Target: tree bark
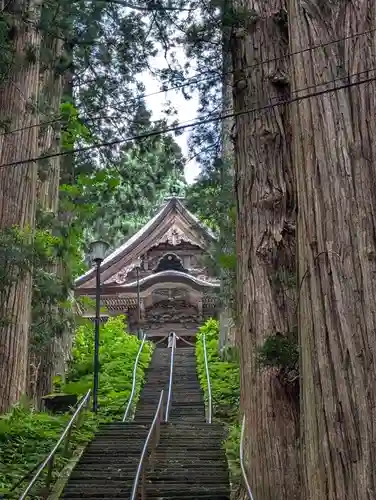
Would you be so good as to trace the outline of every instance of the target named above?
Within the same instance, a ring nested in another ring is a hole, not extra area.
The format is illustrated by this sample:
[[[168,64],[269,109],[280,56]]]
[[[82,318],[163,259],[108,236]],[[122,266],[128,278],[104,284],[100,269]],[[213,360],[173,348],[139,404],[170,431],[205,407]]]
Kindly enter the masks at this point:
[[[39,408],[42,396],[51,392],[53,385],[53,378],[59,373],[64,377],[65,365],[65,355],[63,345],[65,334],[59,340],[51,331],[51,337],[40,343],[34,344],[32,337],[29,352],[30,363],[29,394],[34,403],[35,407]],[[56,65],[63,52],[63,41],[46,33],[43,39],[42,44],[45,52],[49,54],[49,59],[45,67],[41,68],[40,87],[43,99],[49,110],[49,114],[53,117],[59,117],[63,91],[63,75],[56,72]],[[59,189],[60,179],[60,157],[54,157],[42,168],[43,174],[43,180],[38,183],[38,204],[41,210],[58,216]],[[39,141],[41,155],[60,151],[60,128],[54,123],[42,129]],[[64,272],[64,266],[62,262],[56,262],[48,271],[58,276],[62,276]],[[53,322],[59,313],[58,305],[49,312]]]
[[[376,235],[376,143],[376,86],[373,82],[304,100],[292,105],[293,149],[297,180],[299,212],[298,221],[298,240],[300,296],[299,301],[299,323],[301,347],[301,405],[302,417],[301,428],[304,489],[303,498],[307,500],[339,499],[366,500],[376,496],[376,402],[375,382],[376,338]],[[373,29],[376,16],[376,6],[373,0],[356,0],[352,2],[333,0],[323,3],[317,0],[291,0],[289,13],[291,48],[293,52]],[[366,71],[376,66],[376,38],[373,32],[294,56],[292,63],[293,89],[312,88],[299,94],[328,89],[331,85],[312,87],[337,78],[336,86],[375,76],[375,71]],[[351,77],[346,75],[364,71],[362,75]]]
[[[13,26],[9,33],[14,52],[14,65],[5,81],[0,87],[0,97],[1,123],[6,123],[11,130],[27,127],[19,132],[8,133],[0,136],[0,230],[15,226],[24,229],[34,229],[37,175],[36,163],[23,163],[17,166],[2,167],[9,162],[35,157],[38,152],[38,128],[36,124],[39,118],[36,108],[36,98],[38,94],[40,33],[35,28],[39,15],[39,8],[36,2],[21,2],[16,0],[7,3],[5,10],[10,15],[14,14]],[[29,331],[31,312],[31,276],[26,272],[26,276],[7,287],[3,294],[2,314],[9,321],[0,327],[0,413],[8,410],[26,390],[27,356]],[[21,17],[22,13],[30,22],[25,23]]]
[[[233,82],[231,44],[231,37],[232,29],[229,22],[230,18],[231,4],[230,0],[225,0],[223,4],[222,23],[222,113],[226,115],[233,111],[233,98],[232,94]],[[221,177],[221,196],[228,201],[229,206],[233,206],[234,148],[232,137],[234,122],[234,118],[227,118],[221,122],[221,150],[222,154]],[[232,327],[233,323],[234,309],[234,300],[230,272],[222,268],[221,270],[221,292],[223,303],[219,319],[220,331],[220,336],[219,347],[220,353],[225,346],[235,346],[235,333]],[[235,254],[235,243],[234,239],[235,231],[230,217],[230,213],[225,213],[222,222],[220,240],[222,254]],[[229,227],[233,234],[229,234]]]
[[[235,151],[235,185],[237,208],[237,332],[240,351],[241,385],[241,412],[246,414],[245,453],[249,481],[255,498],[262,500],[289,499],[300,499],[298,463],[298,402],[292,398],[275,369],[261,369],[257,362],[257,352],[267,337],[277,334],[291,335],[294,325],[294,290],[289,289],[288,283],[295,278],[295,210],[294,177],[289,148],[290,128],[287,107],[281,107],[265,111],[244,114],[236,118]],[[234,112],[240,112],[290,97],[284,60],[262,65],[260,61],[282,57],[288,50],[285,4],[283,0],[270,0],[259,3],[253,0],[234,1],[235,17],[241,20],[233,31],[232,50],[234,69]]]

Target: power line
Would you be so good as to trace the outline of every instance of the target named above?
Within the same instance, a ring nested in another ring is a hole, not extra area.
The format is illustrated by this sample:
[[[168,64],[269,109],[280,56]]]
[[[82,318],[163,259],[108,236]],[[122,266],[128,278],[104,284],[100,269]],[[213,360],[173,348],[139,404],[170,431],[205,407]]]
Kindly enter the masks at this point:
[[[371,71],[376,71],[376,68],[373,68],[366,70],[352,74],[342,76],[331,80],[327,82],[320,83],[303,88],[294,90],[292,93],[293,94],[308,90],[339,81],[344,79],[362,75]],[[9,134],[13,132],[21,131],[44,125],[51,124],[55,123],[63,120],[59,118],[59,119],[52,120],[31,125],[30,126],[17,129],[0,134],[0,136]],[[93,121],[105,119],[110,120],[118,130],[120,134],[118,126],[114,121],[118,116],[104,115],[106,116],[92,117],[87,120]],[[192,121],[196,119],[190,119],[181,123],[187,123]],[[138,122],[132,121],[131,125],[137,125]],[[279,99],[279,97],[275,97],[272,99]]]
[[[223,72],[211,78],[202,78],[198,80],[186,82],[175,86],[139,96],[133,98],[135,104],[136,103],[146,98],[165,93],[171,91],[176,90],[205,81],[208,83],[220,77],[231,74],[237,71],[242,71],[248,69],[254,69],[263,65],[283,60],[289,57],[294,56],[322,48],[354,38],[366,35],[376,31],[376,27],[372,29],[327,42],[323,44],[320,44],[297,51],[286,54],[282,56],[261,61],[257,63],[239,68],[231,71]],[[22,128],[12,130],[1,133],[0,136],[7,135],[39,126],[60,122],[62,120],[58,118],[51,120],[45,122],[41,122]],[[100,120],[108,119],[112,120],[118,118],[116,114],[115,116],[102,116],[90,118],[90,120]],[[207,71],[197,73],[188,78],[190,80],[194,80],[197,75],[201,75],[209,72],[213,72],[213,70],[205,70]]]
[[[160,135],[171,132],[176,132],[201,125],[217,122],[230,118],[242,116],[249,113],[267,110],[276,107],[292,103],[333,92],[376,81],[376,77],[372,77],[356,82],[349,83],[329,89],[315,92],[290,99],[282,100],[276,103],[271,103],[258,107],[237,112],[230,113],[210,118],[203,120],[199,120],[191,124],[181,124],[174,127],[170,127],[165,129],[152,131],[122,139],[118,139],[114,140],[74,149],[67,151],[55,153],[7,163],[0,166],[1,169],[10,166],[15,166],[23,164],[70,154],[81,153],[100,148],[113,146],[118,144],[146,138],[154,137]],[[331,84],[333,80],[325,84]],[[354,74],[347,77],[357,76]],[[304,89],[299,90],[303,91]]]
[[[233,73],[237,71],[241,71],[247,69],[253,69],[263,65],[283,60],[296,55],[326,47],[338,43],[358,37],[370,34],[376,31],[376,27],[368,30],[324,43],[302,49],[301,50],[288,53],[282,56],[264,60],[250,65],[244,66],[238,69],[233,69],[229,71],[218,73],[217,77],[222,77]],[[205,81],[206,77],[192,82],[184,83],[142,96],[140,97],[148,97],[173,90],[177,90],[184,87]],[[207,73],[212,73],[213,69],[203,70],[187,78],[190,80]],[[218,66],[217,69],[220,70],[222,66]]]

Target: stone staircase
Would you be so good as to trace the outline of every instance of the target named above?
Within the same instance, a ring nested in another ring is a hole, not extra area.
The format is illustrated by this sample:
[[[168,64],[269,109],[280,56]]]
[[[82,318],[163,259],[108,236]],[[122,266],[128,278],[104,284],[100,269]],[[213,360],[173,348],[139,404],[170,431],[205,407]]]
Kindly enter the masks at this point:
[[[146,480],[146,498],[155,500],[166,499],[172,500],[185,499],[226,500],[230,499],[229,487],[228,468],[225,454],[220,445],[225,437],[223,427],[215,424],[193,423],[162,424],[160,443],[147,471]]]
[[[219,500],[229,499],[229,484],[226,458],[221,443],[224,438],[223,428],[215,424],[205,424],[205,411],[203,395],[197,378],[194,348],[176,349],[173,378],[172,399],[169,422],[161,425],[160,443],[146,472],[146,498],[161,500],[165,499],[174,500],[180,498]],[[146,375],[146,381],[137,405],[134,422],[123,423],[112,423],[101,426],[93,441],[89,444],[72,473],[61,497],[65,499],[130,499],[132,487],[143,446],[158,404],[161,389],[165,390],[165,403],[167,399],[171,349],[156,349]]]
[[[182,348],[175,350],[174,366],[172,390],[172,400],[169,418],[169,422],[176,423],[183,421],[186,422],[205,422],[205,406],[203,394],[196,373],[196,361],[194,348]]]
[[[169,378],[170,372],[170,363],[171,349],[161,349],[155,349],[151,362],[145,374],[145,382],[137,404],[135,415],[135,421],[140,422],[146,422],[150,426],[155,414],[156,409],[158,405],[161,390],[164,390],[164,409],[168,393]]]
[[[130,499],[131,490],[137,469],[141,453],[150,425],[137,424],[132,422],[127,424],[119,423],[106,424],[100,427],[93,441],[89,443],[77,465],[72,472],[60,498],[67,499]]]

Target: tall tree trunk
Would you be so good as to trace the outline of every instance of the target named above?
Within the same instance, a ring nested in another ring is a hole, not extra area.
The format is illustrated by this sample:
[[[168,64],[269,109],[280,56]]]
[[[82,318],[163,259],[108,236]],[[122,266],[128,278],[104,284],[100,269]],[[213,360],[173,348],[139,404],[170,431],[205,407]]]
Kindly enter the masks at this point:
[[[286,106],[239,116],[236,121],[235,156],[236,161],[235,184],[237,208],[237,269],[238,341],[241,363],[241,410],[246,416],[246,441],[245,452],[250,483],[255,498],[262,500],[288,499],[293,500],[300,497],[299,484],[297,439],[298,435],[298,398],[292,398],[277,369],[261,369],[257,361],[257,353],[267,337],[278,334],[290,336],[294,325],[294,290],[285,291],[295,275],[295,212],[294,179],[289,147],[289,119]],[[279,58],[288,52],[287,24],[284,0],[268,0],[260,3],[253,0],[234,1],[235,17],[242,20],[234,30],[232,40],[232,53],[234,68],[234,113],[289,97],[288,85],[284,60],[266,64],[259,64],[264,60]]]
[[[35,344],[32,337],[29,354],[30,360],[30,382],[29,393],[36,407],[39,407],[42,397],[52,390],[54,376],[60,373],[64,376],[65,354],[63,346],[65,334],[58,338],[53,334],[53,326],[59,314],[59,306],[52,308],[50,312],[51,326],[51,336],[43,341]],[[49,54],[49,59],[41,70],[40,86],[44,102],[53,116],[59,117],[63,91],[63,75],[56,70],[57,64],[63,53],[63,41],[46,33],[42,42],[45,53]],[[58,210],[61,157],[54,157],[47,164],[41,167],[43,174],[43,181],[39,182],[38,189],[38,203],[41,210],[58,216]],[[59,127],[54,123],[41,130],[40,147],[41,154],[55,153],[60,150],[59,138],[60,134]],[[48,271],[58,276],[62,276],[64,272],[63,262],[56,262]]]
[[[231,42],[231,33],[232,29],[229,21],[231,17],[231,9],[230,0],[225,0],[223,4],[222,23],[222,114],[231,114],[233,107],[232,90],[233,82],[232,65]],[[222,151],[221,180],[221,195],[224,200],[228,201],[228,205],[232,205],[234,197],[233,187],[234,169],[234,150],[232,138],[234,122],[234,118],[227,118],[221,122],[221,147]],[[234,301],[232,285],[228,270],[221,269],[221,293],[223,302],[219,320],[220,326],[220,340],[219,345],[220,351],[226,346],[235,345],[235,334],[233,318],[234,313],[233,306]],[[231,254],[235,253],[235,245],[234,238],[235,230],[229,213],[227,213],[222,221],[220,239],[221,251],[225,254]],[[233,234],[230,235],[228,229],[230,226]]]
[[[307,500],[370,499],[376,496],[376,391],[375,387],[376,365],[376,238],[375,234],[376,218],[376,86],[373,82],[315,97],[293,104],[293,151],[296,168],[299,207],[298,226],[299,281],[300,285],[299,313],[302,383],[301,399],[302,421],[301,427],[304,488],[303,498]],[[290,5],[291,52],[346,37],[372,29],[376,18],[376,3],[372,0],[356,0],[352,2],[333,0],[323,3],[317,0],[291,0]],[[376,64],[376,38],[373,32],[295,56],[292,61],[293,89],[304,88],[342,77],[337,86],[375,76],[374,70],[367,73]],[[311,89],[299,95],[328,88],[334,84]],[[366,72],[349,78],[347,74]]]
[[[40,33],[35,28],[39,15],[39,6],[32,1],[24,2],[14,0],[6,4],[5,12],[13,17],[13,25],[9,32],[14,53],[14,65],[5,81],[0,87],[0,96],[1,124],[7,123],[10,130],[25,128],[25,130],[0,136],[0,230],[13,227],[34,229],[37,174],[36,163],[24,163],[17,166],[1,167],[9,162],[35,157],[38,153],[38,128],[36,124],[39,118],[36,108],[36,100],[38,93]],[[1,309],[6,321],[0,325],[0,413],[8,410],[26,390],[28,340],[31,312],[31,276],[28,272],[24,278],[16,280],[3,291]],[[17,270],[11,269],[10,274],[15,276]],[[29,22],[23,22],[26,16]]]

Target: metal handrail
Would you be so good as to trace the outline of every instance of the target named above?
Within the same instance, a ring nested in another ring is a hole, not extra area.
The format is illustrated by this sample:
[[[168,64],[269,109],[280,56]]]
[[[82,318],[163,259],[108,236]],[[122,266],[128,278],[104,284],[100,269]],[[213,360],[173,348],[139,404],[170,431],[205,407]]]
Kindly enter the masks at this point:
[[[150,459],[155,449],[159,445],[160,429],[160,424],[162,420],[163,412],[163,396],[164,392],[162,389],[160,396],[158,405],[150,428],[146,439],[144,445],[141,455],[131,493],[131,500],[136,500],[138,491],[140,479],[141,477],[141,500],[145,500],[145,471],[144,467],[145,463],[145,459],[148,452],[149,443],[152,437],[154,431],[155,431],[154,442],[150,453],[148,458]]]
[[[244,464],[244,452],[243,447],[244,439],[245,419],[245,414],[243,417],[241,432],[240,447],[240,464],[243,477],[250,500],[254,500],[249,483],[246,472]]]
[[[166,405],[165,422],[168,422],[169,413],[171,404],[172,386],[173,374],[174,356],[176,345],[176,335],[174,331],[173,334],[173,344],[171,350],[170,368],[169,385],[168,396]]]
[[[144,334],[142,340],[142,342],[139,349],[135,360],[133,372],[133,376],[132,389],[124,415],[122,421],[123,422],[125,422],[127,418],[129,410],[130,410],[132,403],[135,391],[136,385],[136,377],[137,373],[138,361],[144,345],[146,338],[146,334]]]
[[[208,423],[211,424],[212,422],[212,399],[211,386],[209,370],[208,363],[207,355],[206,342],[206,336],[207,335],[203,334],[203,345],[204,355],[206,374],[207,379],[208,397]]]
[[[63,441],[65,437],[66,439],[64,451],[64,454],[67,455],[69,442],[73,424],[83,408],[83,407],[88,405],[90,399],[91,389],[86,394],[82,399],[76,410],[72,416],[64,430],[56,444],[46,459],[42,462],[37,471],[19,499],[20,500],[24,500],[32,488],[47,465],[48,465],[48,473],[46,481],[46,486],[49,487],[52,479],[52,474],[55,456],[56,452]]]

